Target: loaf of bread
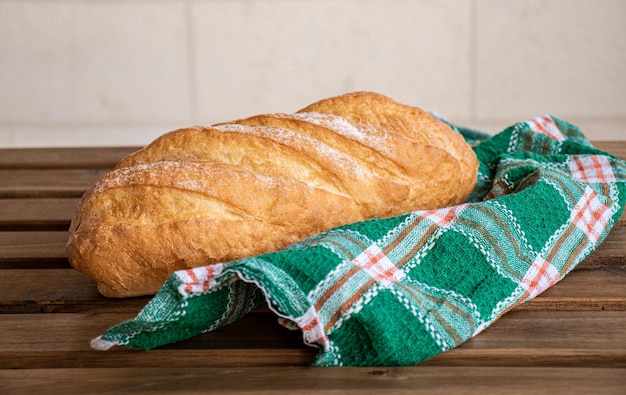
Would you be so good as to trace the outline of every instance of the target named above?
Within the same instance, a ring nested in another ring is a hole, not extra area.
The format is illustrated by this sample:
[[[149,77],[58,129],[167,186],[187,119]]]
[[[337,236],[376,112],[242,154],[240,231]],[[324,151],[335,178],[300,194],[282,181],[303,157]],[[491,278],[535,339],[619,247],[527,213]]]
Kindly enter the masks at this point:
[[[419,209],[430,209],[458,204],[468,197],[476,180],[478,165],[473,151],[460,136],[443,123],[422,110],[398,103],[382,95],[370,92],[358,92],[323,100],[292,114],[267,114],[206,127],[181,129],[163,135],[147,146],[120,161],[114,170],[104,176],[84,194],[70,227],[67,252],[71,266],[96,280],[101,294],[110,297],[125,297],[154,294],[173,271],[247,257],[278,250],[304,238],[343,224],[378,217],[388,217]]]

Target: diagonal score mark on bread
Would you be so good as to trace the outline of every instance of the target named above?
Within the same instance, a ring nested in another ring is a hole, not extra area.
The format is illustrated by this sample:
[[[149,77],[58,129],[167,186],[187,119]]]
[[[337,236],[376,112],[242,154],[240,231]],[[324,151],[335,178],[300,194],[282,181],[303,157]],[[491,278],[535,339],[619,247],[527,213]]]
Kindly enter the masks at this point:
[[[371,92],[356,92],[321,100],[302,109],[298,112],[316,112],[332,114],[342,117],[357,125],[366,125],[402,135],[419,144],[427,146],[433,146],[445,150],[458,160],[461,170],[461,183],[460,194],[468,196],[474,186],[478,170],[475,154],[467,145],[462,136],[452,131],[446,124],[419,108],[403,104],[383,95]]]
[[[210,127],[190,129],[183,132],[175,132],[164,135],[148,148],[128,157],[119,164],[117,168],[164,160],[209,161],[226,164],[234,168],[271,177],[297,180],[334,193],[346,195],[345,189],[335,173],[339,172],[348,174],[353,178],[362,177],[361,169],[352,158],[315,140],[283,128],[255,127],[233,124],[225,124]],[[331,162],[340,166],[334,171],[328,171]],[[192,147],[181,153],[174,147]]]
[[[373,212],[382,217],[412,210],[418,193],[423,204],[432,208],[448,205],[446,199],[453,200],[455,196],[449,196],[442,194],[424,193],[426,189],[434,190],[444,184],[458,185],[459,179],[458,161],[443,150],[417,144],[410,140],[396,134],[369,127],[362,127],[351,124],[344,119],[330,114],[310,113],[290,114],[272,114],[255,116],[233,122],[240,124],[258,127],[278,127],[291,130],[314,139],[329,149],[340,151],[358,163],[362,177],[356,178],[347,173],[341,178],[350,194],[363,208],[365,218],[371,217]],[[419,177],[420,172],[424,171],[424,164],[417,160],[418,157],[427,158],[438,165],[432,171],[440,177]],[[325,169],[332,171],[342,165],[332,162]]]

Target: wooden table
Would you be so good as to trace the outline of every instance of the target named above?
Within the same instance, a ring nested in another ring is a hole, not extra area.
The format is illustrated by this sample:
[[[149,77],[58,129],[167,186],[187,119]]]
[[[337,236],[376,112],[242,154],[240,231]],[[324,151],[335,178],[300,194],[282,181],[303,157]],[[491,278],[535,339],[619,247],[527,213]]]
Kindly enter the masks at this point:
[[[336,392],[345,393],[379,393],[383,390],[412,393],[585,393],[626,393],[626,222],[623,217],[599,249],[561,282],[538,297],[506,315],[478,336],[461,346],[414,367],[330,368],[311,368],[307,366],[315,357],[317,351],[304,345],[297,334],[280,327],[267,309],[257,310],[232,325],[181,343],[150,351],[140,351],[117,348],[105,352],[89,349],[89,341],[113,325],[135,316],[150,298],[106,299],[98,294],[94,282],[71,268],[66,260],[65,245],[69,222],[82,193],[121,158],[137,148],[45,149],[0,149],[0,393],[123,393],[132,392],[169,393],[177,390],[188,393],[215,391],[269,393],[281,392],[302,393]],[[603,142],[595,145],[626,159],[626,142]]]

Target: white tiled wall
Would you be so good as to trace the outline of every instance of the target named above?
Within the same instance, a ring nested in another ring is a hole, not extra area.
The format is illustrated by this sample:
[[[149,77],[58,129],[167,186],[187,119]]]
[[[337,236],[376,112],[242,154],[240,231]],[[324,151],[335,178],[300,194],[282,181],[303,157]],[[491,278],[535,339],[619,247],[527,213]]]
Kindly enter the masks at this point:
[[[455,122],[493,132],[528,117],[549,113],[581,126],[592,140],[626,139],[626,1],[622,0],[105,0],[0,0],[0,147],[103,145],[142,145],[171,129],[197,124],[208,124],[265,112],[292,112],[320,98],[356,90],[375,90],[407,103],[439,112]]]

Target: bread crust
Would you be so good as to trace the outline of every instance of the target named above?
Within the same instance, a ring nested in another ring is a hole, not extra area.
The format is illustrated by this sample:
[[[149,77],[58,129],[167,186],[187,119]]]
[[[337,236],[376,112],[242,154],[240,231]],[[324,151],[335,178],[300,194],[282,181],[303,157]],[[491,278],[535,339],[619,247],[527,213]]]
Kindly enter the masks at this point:
[[[169,274],[175,270],[237,259],[283,248],[302,238],[345,223],[364,219],[352,199],[335,195],[294,180],[269,177],[233,169],[220,163],[207,162],[160,161],[118,169],[108,174],[88,193],[71,225],[68,252],[73,267],[98,281],[100,293],[110,297],[125,297],[156,293]]]
[[[477,161],[470,147],[447,126],[421,110],[402,105],[376,93],[362,92],[320,101],[295,114],[265,114],[214,126],[180,129],[163,135],[147,146],[120,161],[114,170],[103,177],[85,193],[71,223],[67,251],[71,266],[97,280],[100,293],[109,297],[125,297],[155,294],[172,271],[248,257],[282,249],[297,241],[340,225],[376,217],[389,217],[419,209],[429,209],[457,204],[466,199],[475,183]]]
[[[402,135],[419,144],[433,146],[447,151],[458,160],[461,168],[460,186],[459,195],[466,198],[473,190],[478,172],[478,163],[474,152],[467,145],[462,136],[455,132],[446,124],[420,108],[400,103],[384,95],[373,92],[355,92],[339,96],[321,100],[302,109],[297,112],[316,112],[332,114],[343,117],[357,125],[368,125]]]

